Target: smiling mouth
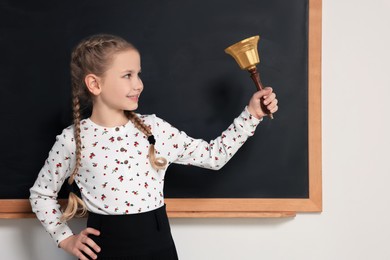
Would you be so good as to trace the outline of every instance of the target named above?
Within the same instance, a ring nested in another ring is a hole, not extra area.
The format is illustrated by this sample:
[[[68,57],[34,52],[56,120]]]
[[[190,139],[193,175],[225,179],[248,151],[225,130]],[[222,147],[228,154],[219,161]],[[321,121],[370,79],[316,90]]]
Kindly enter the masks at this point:
[[[130,98],[131,100],[138,101],[138,100],[140,96],[141,95],[127,95],[127,98]]]

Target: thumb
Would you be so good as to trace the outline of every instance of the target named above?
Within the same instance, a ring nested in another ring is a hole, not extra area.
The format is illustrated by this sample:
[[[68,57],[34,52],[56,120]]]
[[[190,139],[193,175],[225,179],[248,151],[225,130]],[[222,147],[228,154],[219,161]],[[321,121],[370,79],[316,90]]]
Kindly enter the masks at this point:
[[[261,99],[263,97],[265,98],[273,92],[273,89],[271,87],[267,87],[255,93],[255,98]]]

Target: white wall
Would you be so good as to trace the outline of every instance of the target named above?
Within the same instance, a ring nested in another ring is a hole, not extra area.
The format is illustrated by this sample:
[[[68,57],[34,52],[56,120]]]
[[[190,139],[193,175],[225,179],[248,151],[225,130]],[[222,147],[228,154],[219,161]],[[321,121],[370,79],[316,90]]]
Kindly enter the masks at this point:
[[[185,260],[253,259],[290,260],[314,259],[318,260],[349,259],[359,260],[372,259],[390,259],[390,187],[390,35],[390,0],[323,0],[323,126],[323,180],[324,212],[320,214],[299,214],[295,219],[171,219],[172,229],[180,257]],[[72,259],[55,246],[36,219],[15,219],[13,220],[0,220],[0,258],[12,260],[59,260]],[[83,220],[77,220],[72,222],[75,230],[80,229],[85,224]]]

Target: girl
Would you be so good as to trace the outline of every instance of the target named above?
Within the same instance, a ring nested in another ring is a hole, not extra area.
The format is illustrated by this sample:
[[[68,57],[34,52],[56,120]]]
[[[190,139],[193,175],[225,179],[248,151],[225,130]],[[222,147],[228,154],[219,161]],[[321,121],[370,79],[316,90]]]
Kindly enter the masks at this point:
[[[212,169],[219,169],[233,156],[249,136],[253,135],[256,127],[266,113],[275,113],[278,109],[276,97],[271,88],[267,88],[254,94],[250,100],[249,104],[222,135],[209,143],[199,139],[193,139],[161,119],[154,115],[140,115],[132,112],[137,109],[143,85],[139,75],[141,71],[140,55],[136,48],[122,38],[110,35],[96,35],[84,40],[72,51],[71,68],[74,124],[65,129],[57,138],[35,183],[30,190],[31,194],[30,199],[33,211],[60,248],[81,259],[152,259],[167,260],[178,259],[165,208],[163,193],[164,177],[167,167],[172,163],[189,164]],[[76,183],[81,193],[81,198],[70,192],[67,206],[63,214],[57,201],[57,194],[66,179],[70,189]],[[67,223],[81,207],[81,215],[88,211],[87,228],[77,234],[73,234]],[[80,112],[80,104],[92,104],[92,113],[89,118],[81,119]],[[263,111],[259,102],[263,102],[269,111]]]

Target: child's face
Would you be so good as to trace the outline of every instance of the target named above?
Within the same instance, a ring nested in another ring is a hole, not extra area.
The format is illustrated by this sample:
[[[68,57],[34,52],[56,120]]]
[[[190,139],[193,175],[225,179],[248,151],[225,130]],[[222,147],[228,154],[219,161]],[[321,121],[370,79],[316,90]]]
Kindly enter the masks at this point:
[[[143,89],[143,83],[139,76],[141,71],[140,56],[137,50],[126,50],[115,55],[109,68],[104,74],[100,82],[101,92],[97,100],[100,104],[111,110],[118,110],[120,111],[127,110],[131,111],[137,109],[139,97]]]

